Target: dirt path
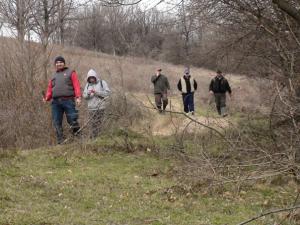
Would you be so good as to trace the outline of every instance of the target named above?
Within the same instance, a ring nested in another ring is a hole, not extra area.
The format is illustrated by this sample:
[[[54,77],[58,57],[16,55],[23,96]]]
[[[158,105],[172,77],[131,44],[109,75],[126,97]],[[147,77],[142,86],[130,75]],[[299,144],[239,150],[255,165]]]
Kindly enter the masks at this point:
[[[165,136],[169,136],[178,132],[184,131],[190,133],[194,133],[207,131],[207,128],[197,123],[192,121],[184,115],[180,114],[167,112],[163,114],[158,113],[157,111],[153,109],[153,101],[152,96],[148,96],[144,94],[134,94],[134,96],[139,102],[139,104],[146,113],[149,120],[145,120],[134,129],[141,130],[146,129],[154,135]],[[214,111],[211,105],[211,108],[206,109],[198,107],[194,116],[189,115],[197,121],[201,123],[219,130],[222,130],[230,126],[231,121],[230,116],[225,118],[219,117]],[[182,112],[182,105],[181,100],[179,96],[173,96],[169,98],[169,104],[167,109],[174,112]]]

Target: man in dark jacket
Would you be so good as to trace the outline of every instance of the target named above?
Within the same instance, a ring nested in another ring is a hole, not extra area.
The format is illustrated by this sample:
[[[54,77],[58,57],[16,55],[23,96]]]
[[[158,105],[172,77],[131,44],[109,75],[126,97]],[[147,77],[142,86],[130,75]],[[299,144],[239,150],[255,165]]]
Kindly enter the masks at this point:
[[[185,113],[191,113],[193,116],[194,114],[194,91],[198,90],[197,89],[197,83],[194,78],[190,75],[190,71],[188,67],[184,69],[184,76],[180,78],[180,79],[177,85],[179,91],[181,91],[183,100],[184,110]]]
[[[219,115],[223,116],[223,117],[227,116],[226,109],[226,92],[228,92],[230,97],[231,97],[231,88],[226,78],[223,76],[221,71],[219,70],[217,70],[217,76],[211,80],[210,87],[209,85],[209,90],[210,94],[213,94],[215,98],[216,107]]]
[[[52,105],[52,115],[53,123],[56,131],[57,141],[59,145],[64,141],[62,125],[63,118],[63,114],[65,113],[69,124],[71,128],[74,135],[77,135],[80,128],[78,122],[78,111],[76,110],[75,103],[79,105],[81,102],[81,94],[80,85],[77,74],[74,70],[72,70],[65,66],[65,59],[61,56],[56,57],[54,62],[56,71],[53,75],[51,80],[49,81],[47,90],[46,95],[44,98],[44,102],[52,100],[51,107]]]
[[[168,103],[167,91],[170,90],[170,86],[167,77],[162,74],[161,73],[162,69],[160,68],[158,68],[156,72],[156,74],[151,77],[151,81],[154,85],[154,90],[155,100],[156,106],[160,113],[165,111],[163,110],[165,110]]]

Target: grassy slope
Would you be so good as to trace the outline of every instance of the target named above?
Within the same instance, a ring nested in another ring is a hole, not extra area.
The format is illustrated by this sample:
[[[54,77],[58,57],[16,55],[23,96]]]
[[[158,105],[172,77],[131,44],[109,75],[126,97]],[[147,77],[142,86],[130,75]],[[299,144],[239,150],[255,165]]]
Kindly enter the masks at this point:
[[[178,182],[172,175],[172,168],[179,163],[172,159],[160,159],[151,153],[142,152],[131,154],[114,151],[91,151],[91,149],[98,150],[100,145],[90,143],[89,147],[74,145],[20,152],[16,155],[2,155],[0,163],[0,224],[38,225],[53,224],[112,224],[117,225],[163,224],[174,225],[235,224],[273,206],[282,207],[291,202],[294,194],[293,185],[289,187],[270,187],[260,184],[236,194],[226,191],[221,194],[209,194],[201,191],[191,193],[177,188]],[[270,225],[273,218],[268,216],[267,220]],[[254,224],[268,224],[264,222],[257,222]]]
[[[67,224],[108,224],[113,225],[138,224],[166,224],[170,225],[181,224],[193,225],[224,224],[235,224],[264,210],[274,207],[284,207],[293,201],[295,187],[292,185],[272,187],[268,185],[259,185],[248,188],[246,192],[235,194],[230,191],[209,194],[203,191],[193,193],[177,190],[178,182],[172,174],[172,168],[179,163],[173,159],[160,159],[149,153],[128,154],[120,152],[95,153],[90,149],[97,149],[98,145],[82,146],[71,145],[60,147],[18,152],[17,156],[9,154],[0,156],[0,224],[38,225]],[[74,48],[59,48],[54,50],[53,55],[64,55],[69,65],[77,70],[83,86],[86,72],[91,68],[95,68],[110,85],[114,92],[123,91],[120,86],[124,77],[125,91],[152,95],[152,85],[149,81],[150,77],[158,66],[162,67],[164,73],[168,75],[172,88],[172,98],[177,110],[181,108],[180,95],[176,89],[176,84],[183,71],[183,66],[176,66],[147,59],[115,57]],[[243,107],[256,107],[261,101],[256,81],[246,79],[245,77],[228,75],[235,94],[234,99],[228,104]],[[214,76],[214,72],[198,68],[192,68],[192,73],[198,81],[199,87],[195,97],[197,112],[197,116],[206,116],[207,112],[205,104],[208,100],[207,87],[210,79]],[[272,217],[268,217],[268,224],[272,224]],[[267,224],[265,221],[255,224]],[[158,176],[150,176],[158,172]]]

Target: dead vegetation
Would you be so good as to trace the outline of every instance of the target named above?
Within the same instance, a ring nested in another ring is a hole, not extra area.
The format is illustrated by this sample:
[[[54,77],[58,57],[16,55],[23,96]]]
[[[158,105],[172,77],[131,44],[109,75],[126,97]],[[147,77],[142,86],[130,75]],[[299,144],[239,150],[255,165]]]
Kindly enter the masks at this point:
[[[1,40],[2,49],[1,66],[1,101],[3,105],[0,116],[1,124],[1,147],[33,148],[54,142],[53,132],[51,121],[50,106],[41,102],[42,92],[46,90],[47,82],[44,77],[44,67],[42,59],[40,56],[44,54],[41,46],[37,44],[28,42],[23,46],[19,45],[17,41],[5,38]],[[53,59],[56,55],[64,55],[69,66],[78,72],[82,87],[85,83],[85,75],[90,68],[93,68],[100,73],[101,78],[106,80],[113,91],[113,106],[110,114],[125,117],[130,121],[135,120],[145,120],[145,116],[140,113],[140,101],[148,104],[145,96],[152,96],[152,85],[150,81],[151,76],[156,67],[161,66],[164,73],[170,78],[172,89],[170,95],[174,100],[174,109],[181,111],[181,104],[180,95],[175,88],[178,80],[182,73],[183,68],[181,67],[146,59],[129,57],[128,58],[112,56],[88,51],[77,48],[66,48],[62,49],[58,46],[53,46],[48,53],[47,75],[49,80],[53,71],[52,63]],[[228,78],[233,85],[236,95],[230,104],[234,110],[241,111],[248,109],[259,111],[263,109],[262,105],[265,100],[260,97],[258,89],[253,90],[254,86],[248,83],[258,83],[258,81],[252,81],[241,77],[232,75]],[[196,103],[201,110],[205,108],[209,101],[207,93],[207,85],[215,72],[196,68],[192,68],[193,75],[200,85],[199,90],[196,94]],[[80,107],[80,122],[84,124],[86,120],[85,103]],[[250,106],[247,100],[251,98],[256,101]],[[160,133],[158,126],[152,132]],[[246,95],[239,95],[241,88]],[[173,132],[165,131],[166,133],[170,134]],[[262,102],[257,104],[256,100]],[[65,127],[66,132],[69,127]],[[150,126],[156,126],[155,123]]]

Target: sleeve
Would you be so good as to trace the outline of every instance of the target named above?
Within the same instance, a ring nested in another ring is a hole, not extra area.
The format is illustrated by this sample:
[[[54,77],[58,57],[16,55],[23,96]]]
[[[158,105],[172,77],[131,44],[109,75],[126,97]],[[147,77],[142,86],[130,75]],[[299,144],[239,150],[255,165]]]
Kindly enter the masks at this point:
[[[212,79],[209,86],[209,91],[213,91],[213,86],[214,80]]]
[[[182,87],[181,80],[180,78],[177,85],[178,90],[181,91],[182,91]]]
[[[83,92],[83,98],[87,99],[91,97],[89,95],[88,92],[88,84],[86,84]]]
[[[154,83],[155,83],[157,79],[157,75],[156,77],[155,75],[151,77],[151,82]]]
[[[52,98],[52,80],[50,80],[48,84],[47,91],[46,92],[46,96],[44,96],[46,101],[50,101]]]
[[[71,75],[71,78],[75,94],[76,99],[77,98],[81,97],[80,82],[79,82],[77,73],[74,70]]]
[[[194,80],[194,88],[196,91],[198,86],[196,80]]]
[[[229,84],[228,80],[226,80],[226,88],[229,94],[233,93],[232,92],[231,88]]]
[[[104,98],[105,97],[109,96],[111,92],[106,81],[102,80],[102,82],[103,88],[101,88],[99,84],[98,87],[100,87],[98,90],[96,90],[96,95],[97,95]]]

